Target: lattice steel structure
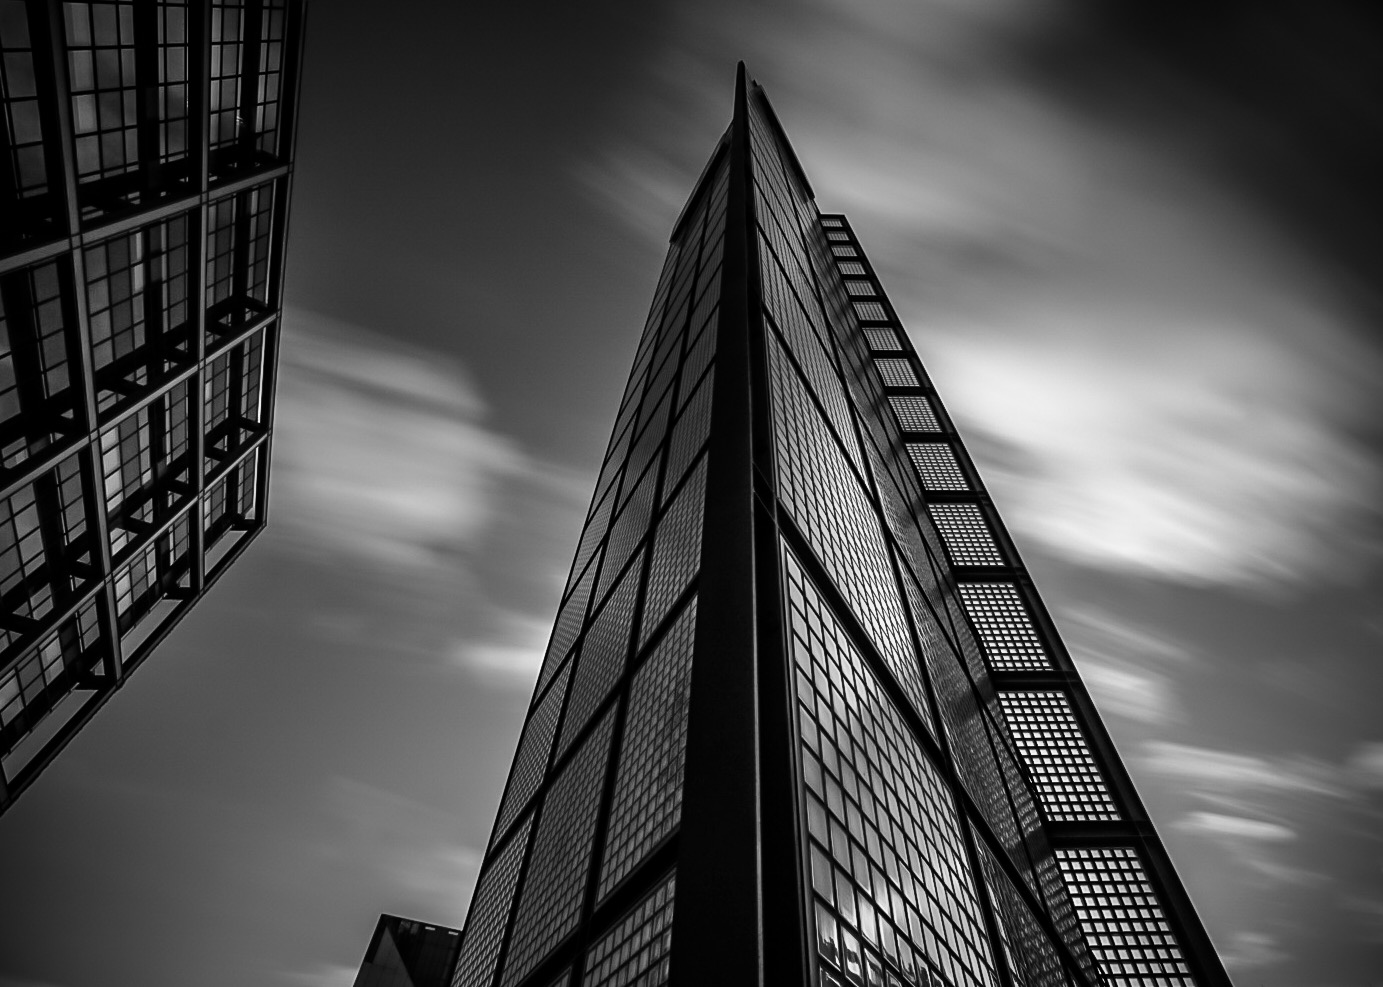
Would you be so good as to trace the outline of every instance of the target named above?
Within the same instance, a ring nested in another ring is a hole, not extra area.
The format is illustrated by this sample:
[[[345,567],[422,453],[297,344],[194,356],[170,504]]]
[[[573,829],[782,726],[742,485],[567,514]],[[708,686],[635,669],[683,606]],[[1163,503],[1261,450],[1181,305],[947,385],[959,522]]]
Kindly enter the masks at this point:
[[[0,0],[0,87],[5,145],[0,156],[0,811],[6,809],[263,528],[269,467],[274,381],[303,23],[303,0],[118,0],[111,2]]]
[[[1229,983],[954,428],[844,216],[819,214],[809,184],[761,89],[739,69],[734,116],[675,227],[498,814],[464,932],[454,987],[758,984],[878,985],[1222,987]]]

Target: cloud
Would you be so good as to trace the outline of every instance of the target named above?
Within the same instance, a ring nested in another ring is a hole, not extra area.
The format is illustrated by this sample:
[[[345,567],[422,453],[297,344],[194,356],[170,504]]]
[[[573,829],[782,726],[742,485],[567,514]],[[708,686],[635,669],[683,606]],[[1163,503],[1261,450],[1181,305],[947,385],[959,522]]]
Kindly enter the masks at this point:
[[[1347,763],[1351,774],[1358,784],[1366,788],[1383,789],[1383,742],[1373,741],[1361,744],[1350,756]]]
[[[1347,798],[1350,793],[1340,780],[1338,769],[1324,763],[1307,759],[1274,759],[1253,755],[1223,751],[1171,742],[1153,741],[1145,745],[1142,763],[1147,770],[1175,778],[1189,787],[1191,791],[1205,796],[1264,793]]]
[[[426,576],[455,566],[454,556],[476,544],[494,514],[496,490],[504,479],[538,472],[514,442],[484,426],[485,402],[460,366],[433,353],[415,350],[362,329],[309,312],[290,310],[285,319],[278,389],[271,512],[299,551],[323,558],[341,558],[388,573]]]
[[[1103,712],[1144,723],[1167,724],[1180,718],[1181,711],[1170,676],[1164,670],[1170,663],[1184,663],[1190,660],[1190,653],[1178,642],[1135,625],[1110,613],[1090,608],[1074,608],[1061,613],[1063,636],[1083,678]]]
[[[364,860],[375,873],[381,896],[408,903],[416,914],[431,916],[445,924],[459,924],[464,917],[482,856],[481,849],[454,841],[455,818],[451,814],[417,799],[351,778],[336,776],[329,780],[323,794],[326,809],[335,822],[323,830],[330,834],[317,850],[327,859],[349,859],[357,865]]]
[[[285,971],[279,975],[283,981],[303,987],[351,987],[359,971],[357,968],[339,964],[320,963],[306,970]]]
[[[1288,954],[1282,949],[1276,937],[1263,932],[1241,931],[1235,933],[1228,946],[1220,951],[1220,956],[1226,967],[1233,969],[1252,969],[1279,963],[1288,958]]]
[[[688,187],[696,176],[645,146],[631,144],[615,148],[607,148],[597,156],[574,166],[574,175],[581,189],[603,210],[647,241],[665,250],[670,226],[686,198]]]
[[[458,665],[496,684],[527,689],[532,687],[541,665],[552,624],[551,616],[541,618],[520,612],[506,611],[499,616],[495,630],[488,636],[462,638],[455,641],[449,650],[452,658]]]
[[[1267,842],[1278,842],[1294,840],[1297,836],[1296,831],[1284,825],[1267,821],[1204,811],[1197,811],[1191,813],[1177,823],[1178,827],[1189,831],[1211,836],[1222,836],[1237,840],[1247,840]]]
[[[1262,147],[1256,121],[1226,113],[1223,100],[1200,100],[1148,59],[1090,64],[1081,91],[1101,98],[1077,101],[1053,51],[1107,54],[1068,10],[1018,3],[953,4],[888,2],[846,5],[819,0],[780,18],[756,6],[684,12],[661,59],[698,78],[727,57],[742,56],[764,81],[811,175],[819,204],[848,212],[977,459],[1006,519],[1021,540],[1081,565],[1193,584],[1272,588],[1353,576],[1370,550],[1355,533],[1376,517],[1383,476],[1359,437],[1379,415],[1376,380],[1383,361],[1369,332],[1363,288],[1306,246],[1219,164],[1244,146]],[[656,125],[620,137],[622,155],[639,140],[654,153],[668,142]],[[725,117],[724,86],[712,86],[699,115]],[[986,456],[995,447],[1013,454],[998,461]]]

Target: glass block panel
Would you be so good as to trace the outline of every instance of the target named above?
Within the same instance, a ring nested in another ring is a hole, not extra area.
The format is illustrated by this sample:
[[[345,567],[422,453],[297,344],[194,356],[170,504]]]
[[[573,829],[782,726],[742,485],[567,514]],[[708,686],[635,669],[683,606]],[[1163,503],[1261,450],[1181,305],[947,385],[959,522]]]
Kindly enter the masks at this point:
[[[1047,818],[1055,821],[1116,820],[1120,817],[1066,696],[1059,692],[1034,692],[1001,692],[998,696],[1008,727],[1036,789]]]
[[[863,280],[850,280],[846,279],[845,286],[848,294],[853,297],[871,297],[877,294],[872,282]]]
[[[887,387],[914,387],[921,386],[910,362],[905,358],[880,358],[873,361],[883,383]]]
[[[831,248],[832,255],[838,258],[853,257],[859,256],[856,250],[853,246],[839,245],[833,245]]]
[[[523,978],[576,927],[586,888],[596,821],[606,770],[614,712],[610,711],[551,785],[545,798],[522,894],[515,920],[502,983],[509,987]]]
[[[843,226],[843,222],[841,219],[833,217],[824,217],[820,220],[823,227],[834,228],[839,228]]]
[[[835,242],[846,242],[850,239],[849,234],[842,231],[827,231],[827,240]]]
[[[588,950],[584,983],[587,987],[659,987],[668,981],[675,880],[675,873],[670,875],[620,919],[612,929]]]
[[[1008,583],[961,583],[958,588],[965,611],[973,624],[992,669],[1000,671],[1042,670],[1052,667],[1016,586]]]
[[[568,585],[569,590],[571,585],[583,572],[596,551],[607,531],[614,504],[614,493],[610,490],[598,503],[588,520],[578,544]]]
[[[640,643],[641,647],[700,568],[702,533],[705,511],[705,477],[707,459],[703,457],[660,520],[653,546],[653,553],[645,600]]]
[[[824,970],[842,982],[882,984],[887,977],[920,984],[937,975],[950,984],[995,985],[996,979],[974,877],[968,865],[960,816],[949,790],[912,731],[790,552],[783,553],[796,707],[800,726],[803,794],[807,813],[814,941]]]
[[[1072,897],[1080,923],[1105,983],[1115,987],[1194,987],[1194,981],[1160,903],[1142,867],[1136,851],[1131,848],[1056,849],[1057,860]]]
[[[838,266],[840,273],[844,275],[849,275],[866,276],[867,272],[863,264],[856,262],[841,262]]]
[[[631,871],[640,860],[679,825],[697,600],[693,599],[635,675],[628,700],[628,718],[620,754],[599,890],[601,898]]]
[[[693,342],[687,353],[681,377],[682,382],[679,395],[679,405],[684,405],[693,393],[692,389],[705,371],[713,356],[716,340],[716,323],[713,316],[707,326]]]
[[[1001,566],[1006,562],[996,543],[979,505],[971,503],[931,503],[927,508],[941,536],[953,564],[960,566]]]
[[[941,426],[928,399],[920,395],[906,395],[904,396],[891,396],[888,400],[902,430],[922,432],[941,432]]]
[[[531,814],[480,877],[471,904],[458,957],[454,987],[491,987],[502,941],[515,896],[515,889],[527,846],[533,818]]]
[[[642,566],[635,563],[591,623],[580,650],[569,703],[563,723],[558,751],[559,758],[575,738],[623,672],[631,642],[633,613]]]
[[[857,318],[863,321],[888,321],[888,315],[880,302],[854,302],[853,307]]]
[[[907,443],[906,448],[925,489],[929,491],[963,491],[969,489],[969,484],[950,445],[943,442]]]
[[[512,764],[509,780],[496,822],[495,833],[497,838],[502,835],[540,785],[546,770],[572,664],[568,661],[557,676],[551,688],[528,720]]]
[[[870,350],[874,352],[897,352],[902,351],[903,347],[896,332],[892,329],[886,328],[865,328],[864,333]]]

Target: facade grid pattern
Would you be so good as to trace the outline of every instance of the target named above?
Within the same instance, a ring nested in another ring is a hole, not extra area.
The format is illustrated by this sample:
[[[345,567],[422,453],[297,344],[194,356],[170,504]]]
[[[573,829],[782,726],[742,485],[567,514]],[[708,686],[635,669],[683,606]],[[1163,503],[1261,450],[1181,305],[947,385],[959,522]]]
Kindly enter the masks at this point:
[[[623,580],[591,623],[579,652],[558,748],[558,756],[565,752],[623,673],[631,642],[632,624],[642,566],[637,563],[628,570]]]
[[[565,687],[571,668],[569,661],[559,673],[553,685],[531,716],[524,730],[514,759],[508,784],[495,825],[496,840],[504,833],[540,785],[547,766],[557,725],[566,691]]]
[[[944,442],[910,443],[906,444],[907,452],[926,490],[931,491],[962,491],[970,489],[969,484],[952,448]]]
[[[1005,560],[996,543],[979,505],[972,503],[931,503],[927,508],[954,564],[961,566],[1002,566]]]
[[[680,816],[696,607],[694,597],[634,677],[629,694],[627,722],[620,752],[605,853],[598,894],[602,898],[626,876],[649,851],[677,827]]]
[[[1009,729],[1032,779],[1047,818],[1058,821],[1117,820],[1120,816],[1065,695],[1059,692],[1000,692],[998,697]]]
[[[958,588],[966,612],[973,624],[992,669],[1004,671],[1044,670],[1052,667],[1016,586],[1010,583],[987,582],[983,583],[962,583]]]
[[[906,432],[940,432],[941,427],[934,410],[926,397],[918,395],[889,396],[889,403],[901,429]]]
[[[869,349],[874,352],[896,352],[901,351],[903,347],[896,332],[892,329],[886,328],[867,328],[863,330]]]
[[[575,756],[568,761],[547,792],[535,835],[529,864],[517,910],[502,983],[507,987],[517,983],[574,929],[579,918],[593,850],[592,844],[609,753],[614,711],[607,714]]]
[[[783,550],[802,750],[801,759],[809,834],[816,944],[825,983],[883,983],[884,974],[916,984],[938,974],[955,985],[995,984],[994,971],[954,802],[938,773],[790,552]]]
[[[0,502],[30,488],[42,521],[41,562],[30,567],[62,602],[29,621],[8,621],[0,647],[0,683],[43,670],[43,702],[26,704],[26,730],[8,729],[0,746],[0,812],[6,811],[262,529],[272,410],[263,399],[275,361],[302,35],[303,0],[105,0],[48,4],[13,0],[0,5],[0,95],[6,139],[0,177],[5,216],[0,235]],[[254,398],[253,428],[228,446],[205,433],[200,403],[212,378],[227,380],[231,394]],[[273,129],[226,92],[243,84],[273,92]],[[231,379],[208,361],[250,329],[260,330],[254,356],[231,356]],[[84,497],[58,497],[51,463],[84,477]],[[204,345],[195,335],[204,322],[216,330],[237,329]],[[84,516],[80,546],[65,539],[77,514]],[[216,181],[229,163],[245,181],[233,186]],[[235,376],[244,362],[253,362],[257,383]],[[62,675],[51,659],[54,639],[64,658]],[[222,125],[232,131],[222,154],[216,135]],[[203,440],[215,456],[196,462]],[[38,594],[36,581],[26,578],[25,595]],[[81,589],[63,582],[80,571]]]
[[[888,387],[918,387],[919,383],[917,376],[910,362],[904,358],[879,358],[874,361],[875,366],[884,385]]]
[[[1195,983],[1160,904],[1134,850],[1127,848],[1079,848],[1057,850],[1057,860],[1072,894],[1078,917],[1104,981],[1112,987],[1195,987]]]
[[[667,982],[670,966],[671,930],[675,891],[675,873],[670,875],[588,950],[584,983],[587,987],[660,987]]]
[[[493,980],[507,923],[513,906],[518,878],[523,863],[533,819],[531,813],[481,876],[476,886],[465,927],[453,987],[490,987]]]

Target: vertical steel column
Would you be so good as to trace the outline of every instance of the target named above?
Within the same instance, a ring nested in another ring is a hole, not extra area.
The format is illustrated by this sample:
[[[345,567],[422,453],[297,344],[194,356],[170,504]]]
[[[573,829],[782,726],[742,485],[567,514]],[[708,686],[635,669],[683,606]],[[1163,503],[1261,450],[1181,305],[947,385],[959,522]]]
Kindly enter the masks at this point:
[[[752,378],[749,355],[749,181],[749,147],[745,67],[738,65],[729,157],[730,170],[706,490],[705,527],[689,713],[683,807],[672,932],[670,982],[673,987],[764,984],[761,932],[763,919],[760,850],[754,534],[752,476]]]

